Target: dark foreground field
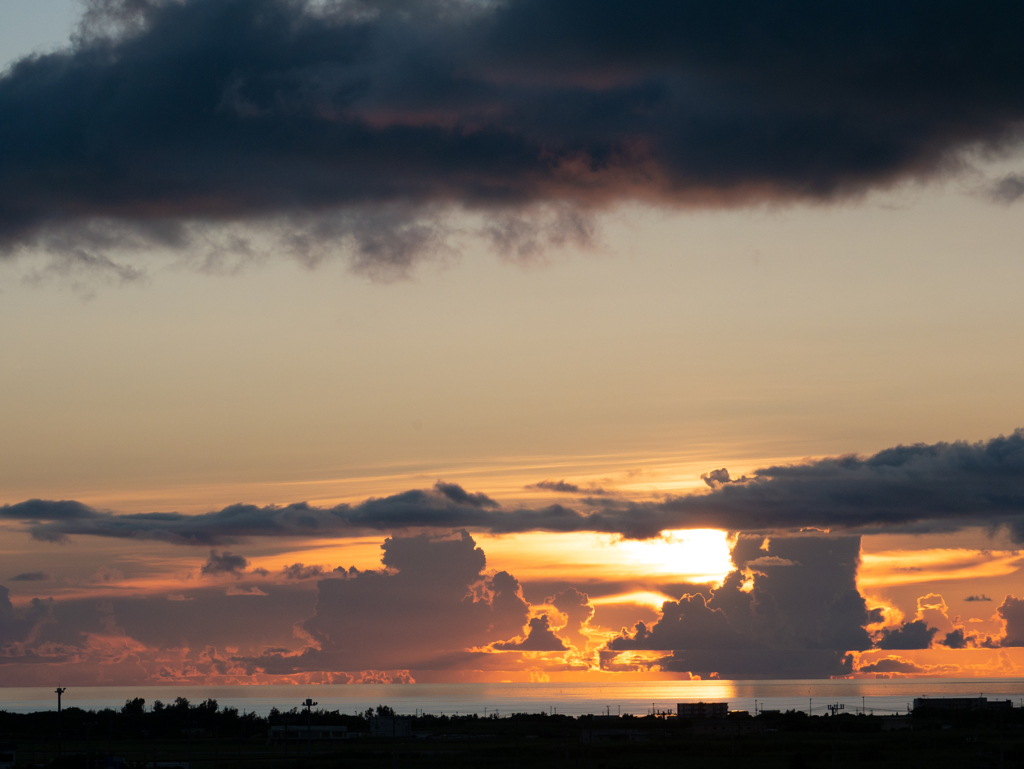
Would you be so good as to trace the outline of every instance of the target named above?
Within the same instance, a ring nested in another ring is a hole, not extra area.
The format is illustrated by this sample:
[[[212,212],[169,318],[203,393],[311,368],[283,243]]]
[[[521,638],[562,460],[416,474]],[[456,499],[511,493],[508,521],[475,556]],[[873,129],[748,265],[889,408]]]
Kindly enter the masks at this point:
[[[86,768],[155,766],[206,769],[347,767],[353,769],[485,768],[530,769],[561,766],[567,769],[747,767],[762,769],[809,767],[959,767],[1024,768],[1024,711],[1017,709],[1002,713],[918,713],[898,725],[910,727],[883,732],[883,719],[859,714],[808,718],[803,712],[720,719],[713,728],[726,734],[699,734],[711,723],[653,716],[612,718],[539,714],[496,717],[421,716],[409,719],[409,737],[370,737],[372,714],[346,715],[335,712],[273,713],[269,719],[220,709],[211,701],[195,706],[180,700],[155,712],[135,702],[118,711],[88,712],[69,708],[62,713],[59,758],[56,713],[15,714],[0,712],[0,744],[17,747],[17,767],[41,766]],[[346,726],[349,737],[331,743],[304,739],[301,733],[308,723],[313,731],[320,725]],[[269,728],[286,724],[301,731],[288,744],[268,742]],[[388,708],[378,708],[383,717],[391,715]]]

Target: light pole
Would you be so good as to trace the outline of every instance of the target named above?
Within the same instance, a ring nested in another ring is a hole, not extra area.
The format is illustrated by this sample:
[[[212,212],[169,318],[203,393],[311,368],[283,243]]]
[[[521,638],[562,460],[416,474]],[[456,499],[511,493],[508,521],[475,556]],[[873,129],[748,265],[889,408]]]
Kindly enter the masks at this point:
[[[307,709],[307,751],[308,755],[311,755],[311,708],[319,704],[310,698],[307,698],[301,705]]]
[[[61,705],[61,699],[62,695],[67,689],[59,686],[55,691],[58,700],[57,723],[57,750],[58,758],[61,754],[61,731],[60,727]]]

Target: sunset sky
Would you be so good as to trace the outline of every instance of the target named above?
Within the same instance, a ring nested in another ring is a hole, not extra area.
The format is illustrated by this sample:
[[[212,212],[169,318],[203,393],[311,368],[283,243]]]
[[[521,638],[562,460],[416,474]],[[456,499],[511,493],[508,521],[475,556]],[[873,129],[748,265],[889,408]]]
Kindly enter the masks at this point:
[[[1024,6],[1018,3],[703,3],[679,0],[36,0],[0,4],[0,687],[120,684],[806,678],[841,676],[1024,677],[1024,257]]]

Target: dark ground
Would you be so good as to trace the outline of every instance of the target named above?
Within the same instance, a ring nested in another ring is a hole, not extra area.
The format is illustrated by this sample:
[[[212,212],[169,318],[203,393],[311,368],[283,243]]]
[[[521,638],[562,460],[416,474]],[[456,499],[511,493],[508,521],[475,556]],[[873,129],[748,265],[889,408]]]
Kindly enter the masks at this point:
[[[539,714],[495,718],[428,716],[412,718],[412,730],[417,736],[401,739],[368,737],[369,712],[363,717],[320,711],[308,717],[311,724],[347,725],[350,738],[333,744],[316,743],[268,744],[268,726],[287,723],[305,727],[307,715],[294,711],[265,718],[219,709],[213,700],[196,705],[180,700],[155,712],[134,701],[120,711],[87,712],[71,707],[61,714],[61,757],[57,756],[57,713],[0,714],[0,742],[17,745],[17,767],[42,766],[87,769],[119,765],[107,757],[117,757],[126,769],[151,765],[214,769],[261,767],[268,769],[316,769],[336,766],[354,769],[424,769],[438,767],[476,769],[626,769],[741,767],[805,769],[839,767],[954,767],[1024,769],[1024,711],[1018,708],[1005,713],[914,713],[911,730],[883,731],[881,718],[853,714],[809,718],[803,712],[725,720],[738,728],[767,729],[762,733],[705,736],[693,733],[693,722],[653,716],[605,719]],[[582,741],[588,730],[626,730],[609,735],[614,741]]]

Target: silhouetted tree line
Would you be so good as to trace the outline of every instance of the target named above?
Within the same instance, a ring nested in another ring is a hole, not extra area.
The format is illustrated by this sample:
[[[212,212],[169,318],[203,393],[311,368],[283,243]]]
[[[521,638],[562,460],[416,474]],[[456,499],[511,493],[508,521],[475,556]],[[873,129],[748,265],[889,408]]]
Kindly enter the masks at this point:
[[[60,718],[60,730],[65,740],[113,741],[144,738],[164,740],[215,738],[226,740],[266,740],[270,726],[343,725],[353,734],[368,733],[371,718],[397,716],[393,707],[382,705],[352,714],[320,709],[308,714],[297,706],[285,711],[273,708],[266,717],[232,707],[221,708],[215,698],[193,703],[183,696],[171,702],[154,701],[150,707],[143,698],[128,699],[122,708],[87,711],[77,707],[65,707]],[[486,717],[478,714],[418,714],[411,716],[413,730],[433,733],[558,736],[568,729],[603,728],[614,725],[642,730],[673,730],[689,728],[693,721],[654,715],[640,716],[626,715],[610,724],[599,716],[587,715],[575,717],[556,713],[490,713]],[[846,712],[836,716],[809,716],[801,711],[770,711],[756,716],[775,732],[872,732],[882,730],[881,714],[874,716]],[[960,726],[987,724],[1007,726],[1024,724],[1024,708],[1001,711],[955,712],[923,709],[913,714],[915,729],[935,727],[939,724],[952,722]],[[57,712],[52,710],[30,713],[13,713],[0,710],[0,741],[21,739],[54,740],[57,732]]]

